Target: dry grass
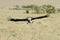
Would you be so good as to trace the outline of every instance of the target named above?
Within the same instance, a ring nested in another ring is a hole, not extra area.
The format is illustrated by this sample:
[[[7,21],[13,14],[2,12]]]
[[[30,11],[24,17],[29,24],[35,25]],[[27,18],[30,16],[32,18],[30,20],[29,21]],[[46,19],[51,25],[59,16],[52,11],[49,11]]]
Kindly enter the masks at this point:
[[[13,18],[24,18],[30,16],[34,17],[42,15],[43,14],[23,14],[22,12],[22,15],[19,11],[19,13],[15,12],[10,12],[6,11],[8,12],[0,11],[0,40],[60,40],[60,13],[58,14],[51,14],[50,17],[46,18],[39,20],[41,19],[37,20],[36,21],[35,19],[33,24],[25,24],[28,22],[13,22],[7,20],[12,17]]]

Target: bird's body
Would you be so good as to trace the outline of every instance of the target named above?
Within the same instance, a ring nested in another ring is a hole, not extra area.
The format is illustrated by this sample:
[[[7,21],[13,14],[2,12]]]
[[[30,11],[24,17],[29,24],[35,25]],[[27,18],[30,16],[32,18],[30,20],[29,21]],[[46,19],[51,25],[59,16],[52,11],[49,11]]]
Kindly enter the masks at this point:
[[[32,18],[33,17],[28,17],[27,20],[28,18],[28,23],[26,24],[30,23],[33,23]]]

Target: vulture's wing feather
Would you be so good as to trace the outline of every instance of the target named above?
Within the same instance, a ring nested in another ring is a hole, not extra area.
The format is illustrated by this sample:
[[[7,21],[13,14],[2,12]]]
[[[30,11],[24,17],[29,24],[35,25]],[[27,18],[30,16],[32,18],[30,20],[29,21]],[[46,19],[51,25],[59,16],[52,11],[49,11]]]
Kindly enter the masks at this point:
[[[32,20],[36,19],[40,19],[48,17],[48,15],[45,15],[43,16],[32,18]]]
[[[16,21],[14,22],[19,21],[27,21],[27,19],[15,19],[11,18],[10,21]]]

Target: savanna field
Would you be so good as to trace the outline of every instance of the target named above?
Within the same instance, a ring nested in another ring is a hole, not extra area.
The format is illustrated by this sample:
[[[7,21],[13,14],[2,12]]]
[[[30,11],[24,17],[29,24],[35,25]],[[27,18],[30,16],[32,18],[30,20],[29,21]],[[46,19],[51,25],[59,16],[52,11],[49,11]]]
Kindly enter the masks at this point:
[[[31,16],[31,17],[35,17],[44,15],[46,14],[25,14],[21,12],[23,11],[19,12],[21,11],[7,11],[9,10],[5,11],[1,11],[0,9],[0,40],[60,40],[60,13],[50,14],[51,15],[47,18],[40,19],[32,20],[35,22],[31,24],[27,24],[27,22],[17,22],[7,21],[11,18],[25,18]]]

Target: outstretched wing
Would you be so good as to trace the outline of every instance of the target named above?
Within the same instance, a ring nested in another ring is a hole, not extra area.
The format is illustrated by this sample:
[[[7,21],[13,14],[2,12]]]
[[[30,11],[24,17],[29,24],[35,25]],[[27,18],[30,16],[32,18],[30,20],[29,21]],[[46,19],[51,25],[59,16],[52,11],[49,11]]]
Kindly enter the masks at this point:
[[[14,22],[21,21],[29,21],[26,19],[15,19],[11,18],[10,21],[16,21]]]
[[[32,20],[36,19],[40,19],[48,17],[50,15],[45,15],[43,16],[32,18]]]

